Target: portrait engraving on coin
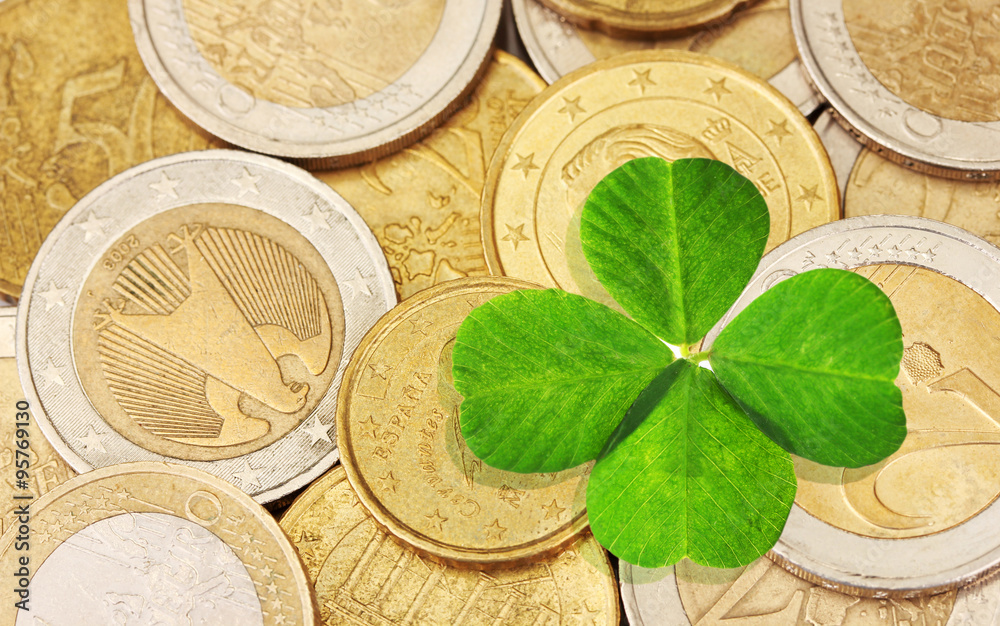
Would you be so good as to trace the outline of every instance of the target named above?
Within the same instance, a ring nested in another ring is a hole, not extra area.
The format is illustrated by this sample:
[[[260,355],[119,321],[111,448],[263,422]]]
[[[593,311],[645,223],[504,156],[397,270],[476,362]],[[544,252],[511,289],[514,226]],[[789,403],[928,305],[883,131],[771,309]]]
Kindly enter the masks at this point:
[[[333,381],[344,343],[344,315],[340,291],[327,265],[307,240],[289,225],[258,211],[233,205],[201,204],[171,210],[146,220],[107,247],[84,283],[74,319],[73,343],[77,369],[86,394],[107,422],[122,435],[148,450],[187,460],[216,460],[243,455],[268,445],[294,429],[315,407]]]

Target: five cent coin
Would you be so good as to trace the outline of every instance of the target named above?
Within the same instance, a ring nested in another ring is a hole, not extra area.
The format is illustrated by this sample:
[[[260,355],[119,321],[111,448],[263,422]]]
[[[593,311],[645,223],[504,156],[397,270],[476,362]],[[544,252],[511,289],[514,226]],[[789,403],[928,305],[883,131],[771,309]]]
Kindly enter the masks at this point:
[[[295,159],[316,168],[346,166],[389,154],[423,137],[459,107],[486,65],[501,13],[501,0],[416,0],[409,2],[374,3],[363,0],[318,4],[304,0],[276,2],[261,0],[234,4],[220,0],[128,0],[139,53],[160,89],[181,111],[205,129],[234,144],[258,152]]]
[[[605,550],[588,534],[560,555],[520,567],[489,572],[455,568],[426,560],[385,532],[360,504],[341,467],[337,467],[308,488],[281,518],[281,526],[288,534],[304,559],[310,580],[314,582],[323,621],[326,625],[355,623],[400,624],[512,624],[516,625],[573,624],[614,625],[619,623],[618,594]]]
[[[188,463],[236,484],[262,502],[272,501],[309,483],[339,458],[332,430],[340,378],[352,351],[368,328],[396,303],[391,278],[377,242],[358,215],[336,193],[304,171],[271,158],[226,150],[180,154],[149,162],[111,179],[78,203],[49,236],[30,271],[18,316],[18,365],[23,386],[46,436],[75,470],[84,471],[126,461],[159,460]]]
[[[471,310],[496,296],[535,285],[507,278],[483,277],[451,281],[421,292],[396,307],[369,332],[354,354],[342,384],[338,410],[338,438],[343,463],[361,501],[379,523],[419,551],[446,562],[464,567],[513,566],[549,554],[573,539],[587,524],[584,493],[591,464],[553,474],[523,474],[501,471],[483,464],[467,447],[459,427],[460,397],[451,380],[451,353],[459,326]]]

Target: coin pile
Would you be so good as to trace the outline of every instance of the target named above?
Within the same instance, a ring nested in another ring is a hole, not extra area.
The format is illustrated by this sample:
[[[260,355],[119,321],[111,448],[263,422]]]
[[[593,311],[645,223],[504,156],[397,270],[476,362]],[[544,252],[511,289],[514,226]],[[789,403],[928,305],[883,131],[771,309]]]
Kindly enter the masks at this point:
[[[0,308],[1,495],[0,560],[14,587],[0,607],[0,623],[16,625],[281,624],[1000,624],[1000,461],[1000,368],[1000,167],[1000,7],[983,0],[754,0],[247,0],[0,0],[0,289],[8,306]],[[581,207],[593,186],[621,163],[643,156],[721,159],[755,183],[771,211],[769,251],[745,293],[705,342],[754,298],[783,279],[819,266],[855,270],[887,292],[902,321],[905,351],[899,376],[910,432],[900,451],[876,466],[849,471],[795,460],[800,489],[784,533],[770,555],[740,570],[711,570],[686,562],[656,571],[634,567],[614,560],[589,534],[584,498],[591,463],[555,474],[515,474],[484,465],[463,442],[450,360],[457,329],[470,310],[510,290],[557,287],[616,306],[584,260],[579,234]],[[528,57],[493,49],[498,32],[515,28]]]

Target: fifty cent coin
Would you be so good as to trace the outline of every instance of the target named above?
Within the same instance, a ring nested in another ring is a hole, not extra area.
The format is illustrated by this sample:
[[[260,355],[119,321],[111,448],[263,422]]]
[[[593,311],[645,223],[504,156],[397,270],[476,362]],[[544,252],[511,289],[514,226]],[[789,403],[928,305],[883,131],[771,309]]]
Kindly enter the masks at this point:
[[[513,566],[549,554],[570,541],[587,526],[584,492],[592,463],[554,474],[521,474],[499,470],[483,464],[467,447],[460,431],[459,408],[462,398],[453,387],[451,354],[459,326],[471,310],[498,295],[537,286],[509,278],[483,277],[450,281],[414,295],[381,319],[360,344],[345,374],[338,405],[338,440],[343,464],[360,500],[379,523],[424,554],[462,567]]]
[[[324,624],[452,624],[456,625],[495,624],[529,625],[584,624],[613,626],[619,623],[618,593],[605,550],[587,533],[580,542],[556,555],[518,568],[487,572],[455,568],[422,558],[382,529],[360,504],[341,467],[337,467],[305,490],[279,521],[303,557],[310,580],[314,583]]]
[[[196,469],[163,463],[133,463],[100,469],[74,478],[31,505],[27,547],[23,547],[19,527],[10,528],[0,539],[0,564],[14,574],[28,558],[30,594],[26,610],[18,610],[13,599],[0,607],[0,622],[6,626],[75,626],[82,624],[236,624],[243,626],[317,625],[318,621],[314,596],[305,571],[294,548],[270,514],[234,486]]]
[[[499,145],[490,166],[483,197],[482,226],[487,262],[492,273],[512,276],[577,293],[606,302],[610,300],[585,261],[579,239],[579,219],[589,191],[608,173],[630,159],[653,155],[669,160],[693,157],[713,158],[726,162],[757,185],[770,208],[771,230],[767,246],[771,248],[794,235],[839,217],[839,196],[836,179],[823,146],[805,118],[787,99],[760,79],[743,70],[713,58],[689,52],[664,50],[627,53],[597,62],[572,73],[550,86],[519,115]]]
[[[19,296],[25,276],[45,236],[78,199],[111,176],[155,157],[222,144],[181,116],[159,92],[142,65],[132,37],[126,6],[122,3],[103,0],[7,0],[0,5],[0,162],[0,239],[4,251],[0,255],[0,292]]]
[[[903,166],[946,177],[972,179],[1000,179],[1000,52],[993,44],[1000,35],[994,4],[977,0],[923,0],[870,3],[862,0],[832,0],[824,2],[791,0],[792,23],[802,61],[816,87],[831,104],[839,120],[872,148]]]
[[[500,18],[502,0],[417,0],[406,2],[373,2],[358,0],[319,4],[305,0],[282,1],[256,0],[235,4],[221,0],[129,0],[128,6],[140,55],[160,89],[182,112],[208,131],[234,144],[255,151],[298,160],[315,168],[346,166],[389,154],[423,137],[459,107],[485,67]]]
[[[880,464],[858,469],[835,468],[795,459],[799,488],[793,508],[773,555],[806,579],[859,595],[882,597],[916,595],[957,588],[991,573],[1000,565],[1000,463],[996,453],[1000,446],[1000,372],[994,357],[1000,345],[1000,249],[954,226],[916,217],[872,216],[839,221],[798,236],[767,255],[742,296],[708,337],[709,344],[721,328],[759,294],[785,278],[816,267],[848,269],[870,278],[890,297],[902,324],[904,351],[897,385],[901,388],[909,433],[898,451]]]
[[[377,242],[358,215],[336,193],[304,171],[267,157],[226,150],[168,156],[132,169],[106,182],[76,205],[50,234],[30,271],[18,318],[18,366],[23,386],[46,436],[73,468],[80,472],[125,461],[160,460],[187,463],[234,483],[263,503],[301,488],[331,466],[339,456],[332,436],[337,390],[350,354],[368,328],[396,303],[391,278]]]
[[[959,626],[995,626],[1000,623],[1000,579],[935,595],[904,599],[861,598],[841,593],[800,579],[764,557],[744,568],[732,569],[713,569],[696,565],[686,560],[675,566],[650,570],[619,562],[622,601],[631,626],[784,626],[815,625],[830,626],[908,626],[912,625]]]

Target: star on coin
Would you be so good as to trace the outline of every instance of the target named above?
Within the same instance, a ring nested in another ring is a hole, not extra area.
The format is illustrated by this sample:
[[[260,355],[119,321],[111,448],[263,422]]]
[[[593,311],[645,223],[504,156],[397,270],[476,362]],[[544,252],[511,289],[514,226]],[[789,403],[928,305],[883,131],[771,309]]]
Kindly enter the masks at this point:
[[[69,290],[68,288],[59,289],[54,281],[51,280],[47,291],[43,292],[39,292],[39,295],[45,299],[46,303],[45,311],[50,311],[52,307],[57,305],[65,307],[65,303],[63,299],[65,295]]]
[[[256,470],[253,469],[245,457],[243,460],[243,469],[239,472],[233,473],[233,477],[239,479],[241,483],[241,487],[245,489],[254,486],[260,487],[261,485]]]
[[[376,376],[384,380],[388,379],[388,374],[393,368],[384,364],[375,364],[369,363],[368,366],[372,371],[373,378]]]
[[[351,288],[352,297],[352,301],[354,301],[360,293],[367,297],[371,297],[372,293],[366,283],[364,278],[361,274],[359,269],[356,269],[354,277],[346,281],[345,280],[345,285]]]
[[[171,179],[165,174],[167,173],[161,171],[159,182],[149,184],[150,189],[157,192],[157,200],[168,197],[176,199],[179,197],[176,191],[176,187],[180,184],[180,180]]]
[[[45,368],[41,373],[47,384],[51,385],[53,384],[61,386],[65,386],[65,383],[62,377],[65,367],[57,367],[50,358]]]
[[[331,226],[328,221],[329,218],[332,213],[331,211],[323,212],[318,205],[314,203],[312,212],[304,216],[304,219],[308,221],[312,227],[312,232],[316,232],[318,230],[330,230]]]
[[[484,532],[486,533],[487,539],[495,539],[502,540],[507,528],[501,526],[498,519],[495,519],[493,523],[487,526],[483,525]]]
[[[270,564],[266,564],[260,571],[262,575],[266,578],[271,578],[274,571],[269,565]]]
[[[286,616],[280,613],[273,616],[273,620],[276,625],[284,625],[286,622]]]
[[[360,423],[362,434],[370,436],[372,439],[377,441],[379,437],[378,424],[375,423],[373,416],[369,415],[368,418]]]
[[[241,542],[248,545],[252,545],[254,543],[255,539],[251,533],[247,531],[240,535],[239,535]]]
[[[384,476],[379,477],[379,480],[382,482],[383,488],[396,494],[396,489],[401,481],[399,479],[395,478],[391,470]]]
[[[522,172],[526,180],[530,171],[539,169],[541,168],[533,163],[534,152],[526,156],[519,154],[516,155],[518,159],[518,163],[511,167],[513,170]]]
[[[657,85],[650,77],[651,69],[641,71],[633,69],[634,78],[627,84],[630,86],[635,86],[640,89],[640,93],[644,94],[646,87]]]
[[[424,517],[429,520],[429,522],[432,528],[435,528],[440,531],[443,531],[443,523],[448,520],[448,518],[441,516],[439,511],[440,510],[436,509],[433,515],[425,515]]]
[[[724,77],[717,81],[710,78],[708,80],[710,83],[710,87],[704,90],[704,92],[713,95],[717,103],[721,102],[721,100],[725,95],[729,95],[732,93],[725,85],[726,78]]]
[[[311,438],[310,446],[315,445],[318,441],[323,440],[330,444],[332,442],[329,436],[329,430],[332,425],[323,424],[318,415],[313,417],[313,421],[311,426],[303,431],[309,434]]]
[[[508,241],[512,243],[515,250],[517,250],[519,243],[525,241],[529,241],[529,238],[523,235],[523,229],[525,225],[523,223],[514,228],[509,224],[505,224],[509,232],[501,239],[504,241]]]
[[[579,619],[581,624],[595,624],[595,618],[598,614],[597,612],[590,609],[585,599],[581,602],[580,609],[573,612],[573,615]]]
[[[272,594],[277,594],[278,590],[278,587],[276,583],[272,581],[272,582],[267,585],[265,585],[265,587],[271,595]]]
[[[792,135],[792,132],[787,128],[788,120],[786,119],[779,124],[772,120],[768,120],[771,125],[771,129],[764,135],[768,137],[774,137],[778,144],[780,145],[785,137]]]
[[[105,234],[103,229],[105,224],[112,220],[109,218],[97,218],[94,212],[90,211],[88,220],[74,224],[84,231],[84,243],[89,243],[96,238],[103,238]]]
[[[554,498],[550,505],[542,505],[541,509],[542,508],[546,510],[545,520],[552,518],[557,518],[567,509],[559,507],[555,499]]]
[[[264,175],[259,175],[255,176],[251,175],[248,169],[244,168],[241,176],[230,181],[230,183],[239,187],[237,198],[241,198],[250,193],[260,195],[257,185]]]
[[[421,319],[413,319],[409,320],[411,324],[413,329],[410,334],[420,334],[427,336],[426,330],[434,324],[431,320]]]
[[[814,201],[822,201],[822,197],[817,193],[818,185],[815,185],[810,188],[807,188],[803,185],[799,185],[801,194],[796,200],[807,202],[807,209],[811,210]]]
[[[586,111],[580,104],[581,96],[577,96],[576,98],[572,99],[566,97],[562,97],[566,105],[557,112],[567,114],[570,118],[570,122],[575,122],[575,117],[581,113],[586,113]]]
[[[93,425],[88,425],[88,430],[85,436],[79,437],[77,438],[77,442],[84,446],[87,451],[98,451],[102,453],[106,453],[106,450],[103,444],[103,437],[105,436],[97,433]]]

